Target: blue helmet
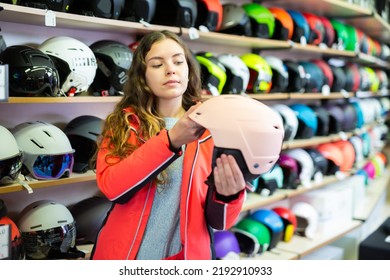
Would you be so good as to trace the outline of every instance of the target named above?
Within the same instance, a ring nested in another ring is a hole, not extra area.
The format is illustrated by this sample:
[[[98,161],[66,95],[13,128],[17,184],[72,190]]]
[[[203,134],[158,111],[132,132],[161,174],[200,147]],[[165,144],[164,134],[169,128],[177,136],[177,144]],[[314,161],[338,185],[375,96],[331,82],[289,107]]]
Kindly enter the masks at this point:
[[[270,230],[271,237],[270,244],[268,248],[268,250],[270,250],[275,247],[278,242],[281,241],[283,233],[284,227],[283,221],[279,215],[274,211],[269,209],[259,209],[252,213],[249,217],[250,218],[263,224]]]
[[[307,40],[305,41],[309,42],[310,32],[310,28],[308,23],[307,20],[302,13],[295,10],[292,10],[288,9],[287,11],[290,15],[293,20],[294,24],[293,35],[292,40],[295,42],[300,42],[302,36]]]
[[[317,134],[318,124],[318,120],[315,111],[307,105],[298,103],[290,105],[290,106],[297,115],[298,121],[298,129],[297,134],[295,138],[298,139],[305,139],[310,138],[316,135]]]

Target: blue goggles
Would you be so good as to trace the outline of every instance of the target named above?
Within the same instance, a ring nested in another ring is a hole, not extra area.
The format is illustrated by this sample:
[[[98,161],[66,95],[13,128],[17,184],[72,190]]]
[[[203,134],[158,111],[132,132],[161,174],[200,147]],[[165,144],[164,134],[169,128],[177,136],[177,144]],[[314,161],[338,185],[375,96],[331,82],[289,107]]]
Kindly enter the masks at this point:
[[[74,157],[73,153],[66,153],[68,154],[54,155],[40,155],[36,156],[34,160],[31,162],[26,161],[24,162],[33,177],[37,179],[44,179],[42,180],[51,179],[57,179],[63,177],[69,177],[72,171],[73,166],[74,162]]]
[[[14,157],[0,161],[0,185],[3,184],[11,183],[17,179],[21,171],[22,165],[22,154],[20,153]]]

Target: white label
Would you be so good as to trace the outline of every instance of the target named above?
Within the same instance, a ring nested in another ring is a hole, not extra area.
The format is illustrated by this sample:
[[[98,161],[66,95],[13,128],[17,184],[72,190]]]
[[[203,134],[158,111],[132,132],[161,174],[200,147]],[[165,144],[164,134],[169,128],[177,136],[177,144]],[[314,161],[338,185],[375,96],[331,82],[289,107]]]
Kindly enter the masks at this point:
[[[8,65],[0,65],[0,101],[6,101],[8,98],[8,81],[7,83],[8,75]]]
[[[10,258],[10,254],[9,256],[10,250],[10,245],[11,247],[10,240],[10,229],[11,231],[10,225],[6,224],[8,225],[0,225],[0,260],[3,259]]]
[[[45,25],[48,26],[54,26],[52,27],[56,26],[56,17],[55,13],[51,10],[47,10],[45,14]]]
[[[197,29],[193,27],[190,27],[188,30],[189,34],[189,38],[192,40],[194,40],[199,39],[200,35],[199,37],[199,33]]]

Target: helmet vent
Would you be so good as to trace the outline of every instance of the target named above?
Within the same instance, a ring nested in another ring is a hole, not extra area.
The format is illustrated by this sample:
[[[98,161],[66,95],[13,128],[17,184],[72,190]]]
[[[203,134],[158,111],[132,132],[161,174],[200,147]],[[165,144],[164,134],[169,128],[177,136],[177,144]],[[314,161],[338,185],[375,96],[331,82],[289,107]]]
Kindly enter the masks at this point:
[[[65,224],[63,223],[67,224],[69,222],[66,220],[58,220],[57,223],[60,224]]]
[[[32,144],[33,143],[41,149],[45,148],[33,139],[31,139]]]
[[[50,133],[47,131],[45,130],[43,131],[47,136],[52,137]]]
[[[32,229],[41,228],[42,226],[42,224],[37,224],[39,225],[31,226],[30,229]]]

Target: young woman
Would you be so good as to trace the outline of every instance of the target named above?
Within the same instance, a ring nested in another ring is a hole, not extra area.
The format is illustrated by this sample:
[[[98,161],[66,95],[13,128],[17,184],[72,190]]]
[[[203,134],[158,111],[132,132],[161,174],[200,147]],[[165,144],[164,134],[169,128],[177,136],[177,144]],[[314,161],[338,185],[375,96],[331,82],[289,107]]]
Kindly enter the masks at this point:
[[[246,183],[243,175],[233,156],[229,155],[222,155],[217,159],[213,171],[211,165],[214,145],[210,133],[187,116],[200,104],[201,85],[199,67],[190,50],[176,34],[168,31],[156,31],[147,34],[143,37],[134,53],[132,64],[128,73],[129,79],[124,89],[124,96],[106,120],[94,162],[96,166],[97,180],[100,191],[114,203],[98,235],[92,254],[91,259],[214,259],[213,229],[227,229],[234,225],[239,214],[244,200]],[[214,184],[205,184],[209,174],[213,174]]]

